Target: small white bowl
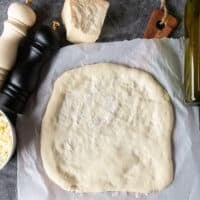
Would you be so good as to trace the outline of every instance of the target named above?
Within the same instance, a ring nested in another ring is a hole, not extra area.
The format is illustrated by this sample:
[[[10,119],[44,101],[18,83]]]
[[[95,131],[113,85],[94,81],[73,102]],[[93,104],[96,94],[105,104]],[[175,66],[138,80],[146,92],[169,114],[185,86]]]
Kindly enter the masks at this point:
[[[8,163],[11,159],[15,151],[16,147],[16,132],[14,127],[9,119],[5,114],[4,112],[0,111],[1,114],[5,117],[7,121],[11,131],[10,132],[12,140],[12,147],[10,149],[9,155],[6,160],[4,164],[0,166],[0,170],[2,170]]]

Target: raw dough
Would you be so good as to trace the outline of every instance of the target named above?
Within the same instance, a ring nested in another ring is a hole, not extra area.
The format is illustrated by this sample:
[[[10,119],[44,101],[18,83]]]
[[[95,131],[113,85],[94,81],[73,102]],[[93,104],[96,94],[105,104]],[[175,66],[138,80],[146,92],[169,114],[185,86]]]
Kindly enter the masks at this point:
[[[52,95],[49,102],[43,119],[41,133],[41,153],[44,167],[48,176],[63,189],[70,191],[90,192],[113,191],[121,191],[145,193],[162,190],[172,182],[173,178],[173,168],[171,152],[171,135],[173,131],[174,116],[170,99],[167,93],[150,74],[140,70],[112,64],[96,64],[72,70],[65,72],[55,83]]]
[[[66,28],[67,36],[67,40],[68,40],[74,43],[91,43],[96,41],[99,37],[109,6],[109,2],[106,0],[65,0],[64,6],[62,12],[62,17],[64,24]]]

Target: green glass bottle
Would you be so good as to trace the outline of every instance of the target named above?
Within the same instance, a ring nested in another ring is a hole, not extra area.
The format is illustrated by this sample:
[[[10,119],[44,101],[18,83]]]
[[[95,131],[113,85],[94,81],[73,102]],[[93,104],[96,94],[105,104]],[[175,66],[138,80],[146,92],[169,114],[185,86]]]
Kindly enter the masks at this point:
[[[185,75],[184,80],[185,98],[185,102],[189,104],[196,105],[200,104],[200,0],[187,0],[186,4],[185,13],[185,31],[186,43],[185,64]]]

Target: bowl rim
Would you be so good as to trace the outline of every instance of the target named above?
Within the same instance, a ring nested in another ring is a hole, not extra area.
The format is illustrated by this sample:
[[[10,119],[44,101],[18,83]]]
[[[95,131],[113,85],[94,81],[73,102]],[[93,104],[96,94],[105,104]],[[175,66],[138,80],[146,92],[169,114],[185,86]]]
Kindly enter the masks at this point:
[[[8,163],[12,157],[15,151],[16,145],[16,132],[14,127],[10,120],[5,113],[1,110],[0,109],[0,114],[2,114],[5,118],[7,121],[10,128],[10,134],[12,138],[12,146],[10,150],[9,155],[4,163],[4,165],[3,163],[0,167],[0,170],[2,170]]]

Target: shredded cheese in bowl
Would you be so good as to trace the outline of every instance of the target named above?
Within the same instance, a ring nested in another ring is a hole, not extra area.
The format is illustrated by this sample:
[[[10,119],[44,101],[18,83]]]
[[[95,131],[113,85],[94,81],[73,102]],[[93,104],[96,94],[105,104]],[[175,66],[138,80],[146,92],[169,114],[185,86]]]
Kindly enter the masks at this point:
[[[11,156],[13,148],[13,143],[12,128],[8,120],[5,115],[1,112],[0,113],[0,169],[4,167],[4,166],[8,161]]]

